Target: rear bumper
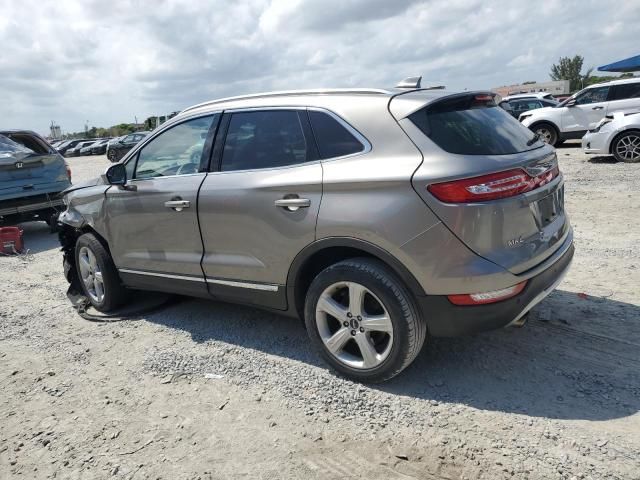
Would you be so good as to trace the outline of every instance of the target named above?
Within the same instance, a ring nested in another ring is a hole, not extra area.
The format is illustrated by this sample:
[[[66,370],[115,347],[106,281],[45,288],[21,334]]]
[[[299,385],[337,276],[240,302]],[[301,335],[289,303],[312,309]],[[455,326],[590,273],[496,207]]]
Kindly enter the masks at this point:
[[[529,279],[525,289],[517,296],[507,300],[493,304],[474,306],[456,306],[450,303],[446,296],[427,296],[417,299],[423,316],[426,320],[431,335],[437,337],[455,337],[504,327],[521,318],[553,291],[560,282],[568,270],[574,254],[574,247],[572,242],[556,262],[537,275]]]
[[[63,210],[63,203],[62,196],[59,192],[46,195],[36,195],[20,199],[0,201],[0,216],[18,215],[27,214],[50,209]]]

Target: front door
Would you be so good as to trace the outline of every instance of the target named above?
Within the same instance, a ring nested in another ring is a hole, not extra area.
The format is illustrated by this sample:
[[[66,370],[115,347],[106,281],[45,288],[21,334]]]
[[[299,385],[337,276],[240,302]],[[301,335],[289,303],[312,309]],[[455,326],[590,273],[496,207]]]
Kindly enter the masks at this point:
[[[592,124],[599,122],[607,113],[608,104],[609,86],[604,86],[588,89],[576,97],[576,104],[571,107],[560,107],[564,109],[562,120],[562,130],[565,132],[586,132]]]
[[[218,297],[234,299],[284,309],[286,305],[284,288],[289,268],[296,255],[315,239],[315,227],[322,194],[322,169],[309,126],[306,110],[280,110],[232,112],[226,115],[220,130],[227,129],[224,147],[220,153],[218,171],[210,173],[203,183],[199,199],[200,222],[205,251],[202,265],[211,294]]]
[[[198,223],[197,210],[198,191],[206,175],[204,157],[208,160],[209,150],[204,145],[213,134],[218,115],[209,115],[188,120],[171,127],[155,136],[143,146],[126,164],[127,174],[130,179],[125,187],[111,187],[106,194],[106,222],[113,259],[125,283],[148,288],[155,288],[154,284],[159,282],[158,289],[165,285],[167,290],[178,291],[186,290],[191,294],[190,288],[207,292],[200,265],[203,250]]]

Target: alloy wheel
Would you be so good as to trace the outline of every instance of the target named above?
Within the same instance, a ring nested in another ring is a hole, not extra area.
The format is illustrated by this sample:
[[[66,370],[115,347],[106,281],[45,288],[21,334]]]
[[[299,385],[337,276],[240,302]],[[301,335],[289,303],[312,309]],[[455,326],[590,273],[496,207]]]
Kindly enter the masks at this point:
[[[391,351],[393,343],[393,326],[389,313],[380,300],[368,289],[362,285],[354,282],[338,282],[327,287],[320,296],[316,305],[316,325],[321,338],[328,352],[343,364],[356,369],[372,369],[383,363]]]
[[[104,300],[105,292],[103,279],[103,275],[95,255],[90,248],[83,246],[80,250],[78,255],[79,267],[82,280],[91,299],[100,304]]]
[[[554,134],[549,128],[545,127],[541,127],[536,129],[535,133],[537,133],[539,137],[544,143],[551,144],[553,140],[554,136]]]
[[[640,136],[635,134],[630,134],[623,137],[617,142],[616,147],[616,152],[619,157],[626,161],[632,160],[633,161],[640,159]]]

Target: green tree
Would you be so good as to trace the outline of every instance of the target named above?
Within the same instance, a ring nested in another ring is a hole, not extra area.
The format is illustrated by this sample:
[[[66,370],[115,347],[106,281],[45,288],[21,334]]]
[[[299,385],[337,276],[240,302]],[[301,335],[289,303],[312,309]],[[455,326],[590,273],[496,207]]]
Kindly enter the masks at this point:
[[[553,64],[551,67],[550,76],[552,80],[570,80],[570,89],[572,92],[580,89],[587,84],[593,68],[589,68],[584,75],[581,72],[583,67],[584,59],[581,55],[576,55],[572,58],[568,57],[561,57],[557,64]]]

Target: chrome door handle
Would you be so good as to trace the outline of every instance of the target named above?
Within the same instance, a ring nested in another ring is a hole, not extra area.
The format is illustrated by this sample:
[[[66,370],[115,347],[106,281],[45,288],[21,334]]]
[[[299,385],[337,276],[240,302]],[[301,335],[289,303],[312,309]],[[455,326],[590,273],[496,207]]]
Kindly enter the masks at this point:
[[[174,209],[176,211],[181,211],[185,208],[189,208],[190,206],[190,201],[186,200],[172,200],[164,203],[165,207]]]
[[[284,208],[290,211],[296,211],[300,208],[306,208],[310,207],[311,203],[310,199],[300,198],[284,198],[275,201],[275,206],[278,207]]]
[[[605,108],[602,106],[595,106],[597,107],[592,107],[592,110],[601,110]]]

